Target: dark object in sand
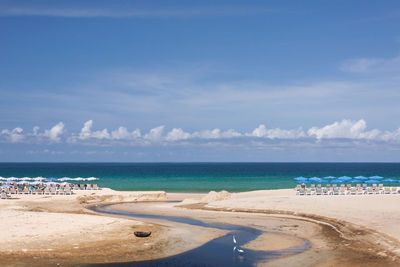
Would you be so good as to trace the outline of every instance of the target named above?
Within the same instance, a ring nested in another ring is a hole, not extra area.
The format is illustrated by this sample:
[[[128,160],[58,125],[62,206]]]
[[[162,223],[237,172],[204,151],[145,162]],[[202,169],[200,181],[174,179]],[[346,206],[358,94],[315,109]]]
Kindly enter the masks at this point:
[[[139,231],[135,231],[134,234],[135,236],[140,237],[147,237],[151,235],[151,231],[145,232]]]

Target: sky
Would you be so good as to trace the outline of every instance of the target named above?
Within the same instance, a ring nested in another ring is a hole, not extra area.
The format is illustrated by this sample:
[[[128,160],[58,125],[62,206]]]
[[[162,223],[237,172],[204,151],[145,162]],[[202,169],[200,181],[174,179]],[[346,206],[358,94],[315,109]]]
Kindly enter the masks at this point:
[[[400,1],[283,1],[167,1],[121,1],[8,1],[0,0],[0,161],[93,162],[97,161],[150,162],[234,161],[279,162],[365,162],[399,162],[400,155]]]

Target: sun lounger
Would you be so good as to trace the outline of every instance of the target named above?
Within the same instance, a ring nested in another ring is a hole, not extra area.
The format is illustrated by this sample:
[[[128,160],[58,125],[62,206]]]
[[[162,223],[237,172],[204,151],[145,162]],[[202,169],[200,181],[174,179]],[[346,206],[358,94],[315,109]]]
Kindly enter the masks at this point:
[[[347,184],[346,187],[348,191],[350,191],[352,187],[351,184]]]
[[[311,184],[310,189],[311,187],[311,191],[315,191],[316,187],[315,188],[315,184]]]
[[[50,190],[50,194],[52,195],[56,195],[56,189],[53,187],[51,187]]]
[[[306,189],[306,195],[312,195],[312,190],[310,189]]]
[[[328,195],[329,194],[329,190],[326,188],[324,188],[323,191],[323,195]]]
[[[7,199],[11,197],[8,195],[7,194],[5,191],[2,191],[0,195],[1,200],[2,199]]]
[[[342,187],[340,189],[340,195],[345,195],[346,193],[345,189],[346,188]]]
[[[72,195],[72,192],[70,188],[68,187],[67,187],[64,192],[66,195]]]
[[[383,191],[384,190],[383,185],[384,184],[379,184],[378,187],[380,191]]]
[[[363,184],[362,186],[363,190],[367,190],[368,187],[367,184]]]
[[[329,191],[331,187],[331,185],[330,184],[326,184],[326,189]]]
[[[356,195],[357,192],[355,187],[352,187],[350,190],[350,194],[352,195]]]
[[[370,194],[374,194],[373,188],[369,187],[367,189],[367,193]]]
[[[97,184],[93,184],[93,190],[100,190],[100,189]]]
[[[337,187],[333,189],[333,195],[339,195],[339,189]]]
[[[364,194],[364,190],[360,187],[361,188],[357,188],[357,195],[361,195]]]
[[[397,191],[397,187],[392,187],[391,190],[392,195],[393,194],[397,194],[398,192]]]
[[[43,195],[50,195],[50,189],[51,188],[47,187],[45,188],[43,193],[45,194]]]
[[[390,187],[385,187],[383,191],[381,192],[385,194],[390,194],[391,192],[391,191]]]
[[[316,195],[322,195],[322,189],[321,188],[317,188],[316,191]]]

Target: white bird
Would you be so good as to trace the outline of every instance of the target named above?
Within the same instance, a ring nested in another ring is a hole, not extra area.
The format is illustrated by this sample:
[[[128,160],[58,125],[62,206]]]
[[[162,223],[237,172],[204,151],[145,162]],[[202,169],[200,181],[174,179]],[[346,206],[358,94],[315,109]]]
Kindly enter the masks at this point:
[[[233,237],[233,243],[236,244],[237,242],[234,236]]]
[[[237,250],[239,253],[243,253],[245,251],[241,249],[237,249]]]
[[[236,246],[234,246],[233,251],[234,253],[236,249]]]

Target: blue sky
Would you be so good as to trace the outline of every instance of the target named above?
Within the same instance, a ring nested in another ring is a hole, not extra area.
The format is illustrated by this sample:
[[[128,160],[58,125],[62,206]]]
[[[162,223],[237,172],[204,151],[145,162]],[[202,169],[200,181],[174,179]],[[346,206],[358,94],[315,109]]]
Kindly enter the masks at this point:
[[[400,76],[400,3],[396,1],[112,1],[0,1],[0,161],[398,161],[400,148],[399,84]]]

